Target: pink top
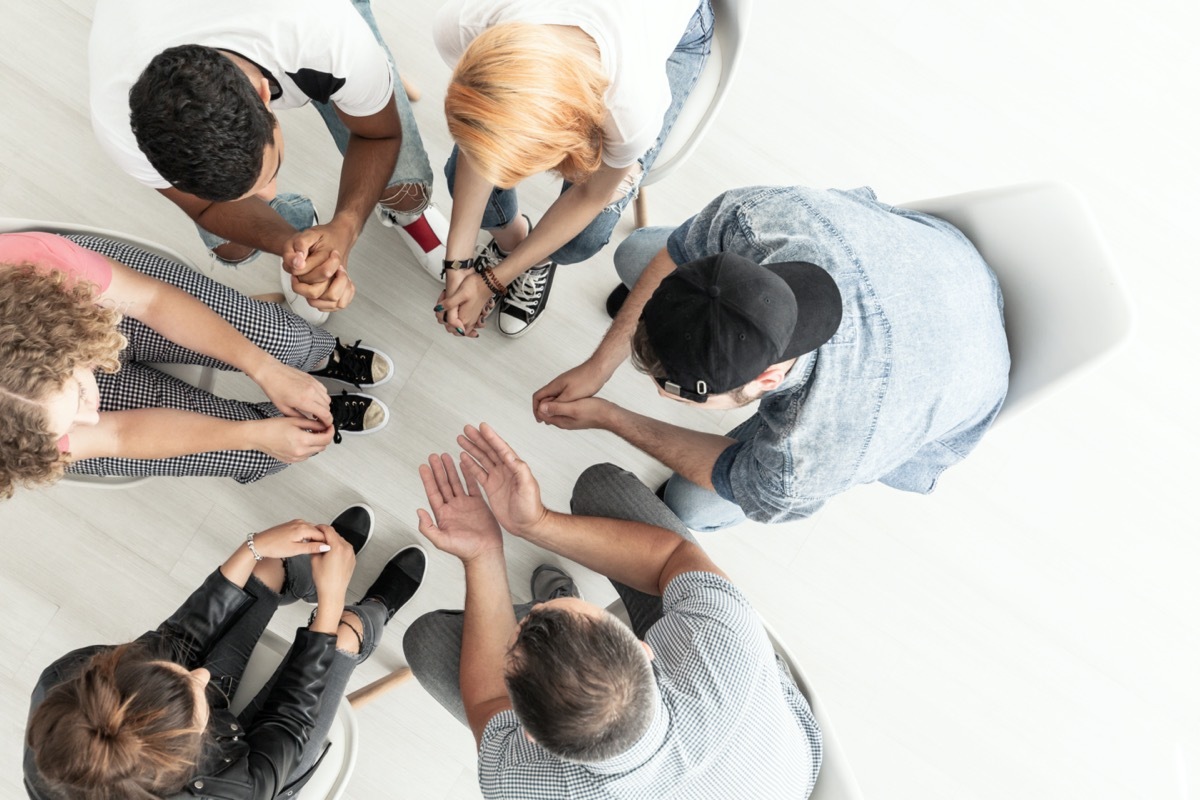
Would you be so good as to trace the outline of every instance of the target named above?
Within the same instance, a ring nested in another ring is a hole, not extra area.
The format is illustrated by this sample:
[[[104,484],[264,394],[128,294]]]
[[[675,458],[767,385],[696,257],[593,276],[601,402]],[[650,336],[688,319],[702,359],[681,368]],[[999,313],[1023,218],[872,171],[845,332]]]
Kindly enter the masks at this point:
[[[29,263],[47,271],[58,270],[70,276],[94,283],[101,294],[109,287],[112,277],[112,267],[103,256],[80,246],[58,235],[42,232],[22,232],[16,233],[0,234],[0,264],[16,265]],[[69,436],[63,436],[58,443],[59,452],[67,452],[69,448]]]
[[[59,270],[67,274],[94,283],[102,294],[109,287],[112,277],[111,266],[104,257],[55,234],[40,232],[23,232],[17,233],[0,234],[0,264],[17,264],[30,263],[46,270]]]

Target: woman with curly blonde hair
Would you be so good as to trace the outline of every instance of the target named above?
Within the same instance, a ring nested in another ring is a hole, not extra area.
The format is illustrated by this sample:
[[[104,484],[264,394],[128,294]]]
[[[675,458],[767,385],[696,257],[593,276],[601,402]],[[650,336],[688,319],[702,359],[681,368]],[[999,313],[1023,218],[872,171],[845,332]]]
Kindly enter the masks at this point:
[[[556,265],[585,261],[605,246],[622,212],[656,158],[709,54],[713,28],[711,0],[603,0],[448,0],[435,21],[435,39],[441,55],[454,70],[444,105],[448,124],[456,145],[445,170],[454,201],[447,244],[446,289],[434,311],[439,322],[456,335],[473,336],[498,300],[500,331],[513,337],[524,333],[545,309]],[[515,186],[523,179],[548,170],[564,178],[564,191],[546,212],[536,229],[520,211]],[[479,257],[474,257],[478,226],[494,237]]]
[[[367,395],[344,393],[332,398],[315,375],[367,387],[387,381],[392,371],[390,359],[369,347],[343,345],[330,334],[303,321],[281,306],[253,301],[182,265],[127,244],[92,236],[65,238],[45,232],[0,234],[0,478],[0,498],[11,497],[16,487],[54,482],[66,471],[100,475],[225,475],[249,483],[323,450],[339,432],[368,432],[386,423],[387,408]],[[271,402],[247,403],[220,398],[157,370],[150,364],[167,362],[241,370],[257,382]]]

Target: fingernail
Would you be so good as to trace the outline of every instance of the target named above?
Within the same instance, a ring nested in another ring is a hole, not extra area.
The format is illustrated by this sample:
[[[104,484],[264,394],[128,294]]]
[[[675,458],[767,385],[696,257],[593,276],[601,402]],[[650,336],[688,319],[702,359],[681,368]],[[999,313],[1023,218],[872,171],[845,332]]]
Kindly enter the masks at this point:
[[[434,307],[434,311],[436,312],[440,312],[444,310],[443,304],[439,304]]]
[[[322,552],[328,552],[331,548],[328,544],[324,544],[319,547],[319,551]]]
[[[465,335],[465,331],[460,327],[455,329],[459,335]]]

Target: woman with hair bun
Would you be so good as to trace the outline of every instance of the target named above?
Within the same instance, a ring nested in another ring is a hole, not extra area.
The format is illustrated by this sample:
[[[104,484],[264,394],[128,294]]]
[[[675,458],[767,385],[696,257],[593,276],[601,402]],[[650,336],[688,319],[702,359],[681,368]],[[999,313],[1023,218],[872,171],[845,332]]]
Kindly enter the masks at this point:
[[[387,408],[366,394],[345,392],[332,397],[316,377],[327,377],[362,388],[379,385],[392,377],[391,359],[378,351],[362,345],[343,346],[333,335],[302,320],[281,305],[255,301],[187,267],[134,246],[98,236],[64,237],[42,232],[0,233],[0,420],[0,499],[11,497],[16,486],[50,483],[67,471],[97,475],[217,475],[250,483],[321,451],[342,432],[372,432],[387,423]],[[217,397],[154,368],[160,362],[192,364],[244,372],[258,384],[270,402],[250,403]]]
[[[424,577],[426,557],[419,544],[403,548],[391,559],[357,605],[346,606],[347,589],[358,553],[370,537],[374,517],[368,506],[353,505],[327,526],[295,520],[252,535],[158,628],[127,644],[90,646],[68,653],[44,670],[32,694],[23,764],[26,791],[33,800],[154,800],[182,793],[220,800],[267,800],[299,793],[325,750],[325,739],[353,670],[374,651],[390,618],[416,593]],[[294,643],[275,674],[245,710],[235,717],[228,708],[254,647],[278,606],[299,599],[317,603],[309,626],[298,629]]]
[[[445,170],[454,201],[447,245],[446,290],[435,309],[436,319],[457,335],[473,336],[498,300],[500,332],[517,337],[529,328],[545,308],[556,265],[581,262],[605,246],[622,212],[651,166],[701,71],[710,49],[714,23],[709,0],[448,0],[435,20],[435,41],[442,56],[454,70],[445,103],[448,126],[456,145]],[[564,190],[535,228],[520,212],[515,187],[521,180],[543,171],[554,171],[564,178]],[[475,239],[480,226],[494,238],[475,259]]]

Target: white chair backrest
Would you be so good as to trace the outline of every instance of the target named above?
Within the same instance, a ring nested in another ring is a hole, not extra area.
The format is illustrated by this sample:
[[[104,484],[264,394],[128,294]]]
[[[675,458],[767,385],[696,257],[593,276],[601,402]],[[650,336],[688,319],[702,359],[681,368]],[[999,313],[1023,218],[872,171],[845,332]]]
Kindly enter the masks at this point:
[[[821,729],[823,741],[823,756],[822,765],[810,800],[862,800],[862,793],[835,730],[834,726],[817,694],[804,674],[796,660],[766,620],[761,621],[775,650],[785,661],[797,686],[807,699]]]
[[[27,231],[40,231],[65,235],[78,234],[99,236],[124,242],[165,258],[193,267],[192,263],[178,252],[153,242],[129,235],[91,226],[16,218],[0,218],[0,234]],[[133,476],[101,476],[67,473],[62,480],[72,485],[90,488],[113,489],[126,489],[148,482],[149,477]],[[156,368],[206,391],[212,392],[215,381],[215,371],[202,366],[185,364],[156,364]]]
[[[1054,183],[1034,183],[984,190],[902,204],[906,207],[936,216],[953,223],[971,240],[998,277],[1004,297],[1006,329],[1012,361],[1008,396],[999,419],[1009,418],[1043,398],[1051,387],[1110,353],[1128,337],[1132,326],[1132,311],[1127,295],[1097,224],[1082,197],[1070,187]]]
[[[749,21],[752,0],[712,0],[714,16],[714,34],[711,54],[697,82],[684,105],[654,164],[641,183],[647,186],[665,178],[681,165],[692,153],[717,115],[739,65]]]
[[[316,771],[304,786],[300,796],[304,800],[340,800],[356,764],[358,745],[358,732],[356,716],[348,701],[342,697],[336,718],[327,737],[329,747]],[[237,691],[231,701],[230,708],[236,714],[242,711],[271,677],[289,650],[291,644],[268,629],[263,634],[251,655]]]

